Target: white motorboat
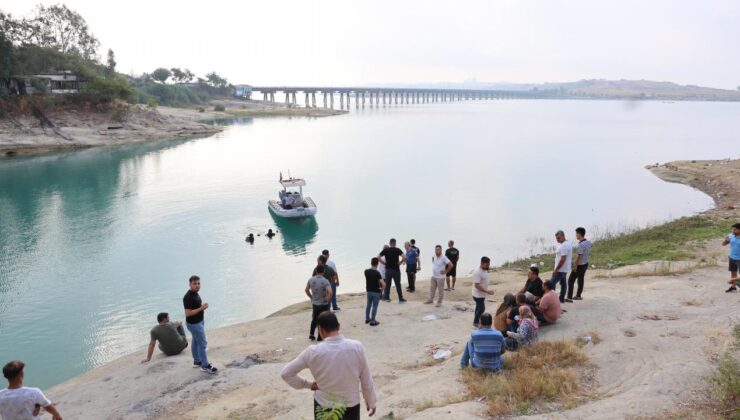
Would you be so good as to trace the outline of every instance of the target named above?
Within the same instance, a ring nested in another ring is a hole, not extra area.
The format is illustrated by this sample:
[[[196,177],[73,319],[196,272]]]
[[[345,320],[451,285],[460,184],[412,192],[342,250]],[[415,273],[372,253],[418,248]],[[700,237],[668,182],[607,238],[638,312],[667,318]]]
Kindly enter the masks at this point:
[[[284,218],[300,218],[313,216],[317,213],[317,209],[316,205],[312,199],[303,195],[302,189],[306,184],[305,180],[300,178],[291,178],[284,180],[281,173],[280,182],[282,189],[279,193],[279,200],[271,200],[267,203],[269,208],[276,216]]]

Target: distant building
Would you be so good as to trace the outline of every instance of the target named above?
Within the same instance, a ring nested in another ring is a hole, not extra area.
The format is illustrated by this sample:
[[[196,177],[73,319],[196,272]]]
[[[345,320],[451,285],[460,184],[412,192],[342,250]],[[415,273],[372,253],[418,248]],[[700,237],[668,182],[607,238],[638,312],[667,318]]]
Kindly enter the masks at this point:
[[[73,93],[77,93],[85,82],[70,71],[59,72],[31,75],[14,75],[9,78],[7,84],[8,95],[28,95],[36,93],[64,94]]]
[[[249,85],[235,85],[234,88],[234,95],[236,98],[251,99],[252,89],[253,88]]]

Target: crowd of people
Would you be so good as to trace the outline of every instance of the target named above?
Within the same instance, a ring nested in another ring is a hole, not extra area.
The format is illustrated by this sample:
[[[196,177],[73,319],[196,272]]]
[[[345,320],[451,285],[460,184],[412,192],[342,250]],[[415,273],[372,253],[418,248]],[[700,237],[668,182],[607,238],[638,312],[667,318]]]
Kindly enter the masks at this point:
[[[546,281],[541,280],[538,266],[529,267],[524,286],[515,293],[506,293],[494,314],[486,312],[486,299],[495,294],[489,285],[490,258],[483,256],[472,274],[472,298],[474,303],[473,330],[463,350],[460,366],[499,372],[503,367],[503,355],[537,343],[540,328],[557,322],[564,310],[562,304],[582,300],[592,244],[585,238],[586,230],[580,226],[575,232],[577,242],[573,261],[573,246],[561,230],[554,235],[557,243],[552,277]],[[360,389],[371,417],[376,411],[377,398],[365,348],[360,342],[343,337],[340,333],[340,324],[335,312],[341,310],[337,304],[338,271],[327,250],[323,250],[305,287],[305,292],[312,304],[309,340],[324,341],[321,345],[309,347],[282,369],[281,376],[293,388],[314,390],[314,407],[316,414],[337,404],[345,406],[343,419],[360,419]],[[150,362],[157,342],[161,351],[168,356],[179,354],[190,345],[194,367],[210,374],[216,374],[219,370],[208,361],[205,314],[209,307],[200,297],[200,278],[194,275],[189,278],[189,288],[183,298],[185,324],[170,321],[168,313],[157,314],[157,324],[150,330],[150,340],[143,363]],[[396,239],[391,239],[376,256],[370,259],[370,267],[364,271],[367,297],[364,322],[373,327],[379,325],[377,314],[380,301],[391,302],[391,284],[395,285],[399,303],[405,303],[401,282],[401,267],[406,266],[408,293],[416,293],[416,277],[421,268],[420,251],[413,239],[404,244],[404,250],[398,249]],[[43,410],[51,414],[54,420],[61,420],[61,414],[39,389],[23,386],[25,363],[15,359],[4,366],[3,373],[9,387],[0,391],[0,416],[3,420],[34,419]],[[443,255],[441,244],[435,246],[432,262],[429,297],[424,303],[442,306],[445,291],[455,291],[457,268],[461,253],[450,240]],[[730,292],[737,291],[737,274],[740,263],[740,223],[736,223],[721,245],[729,245]],[[311,371],[313,382],[302,378],[297,374],[306,369]],[[186,339],[185,328],[191,333],[191,344]],[[559,284],[560,294],[555,293]]]

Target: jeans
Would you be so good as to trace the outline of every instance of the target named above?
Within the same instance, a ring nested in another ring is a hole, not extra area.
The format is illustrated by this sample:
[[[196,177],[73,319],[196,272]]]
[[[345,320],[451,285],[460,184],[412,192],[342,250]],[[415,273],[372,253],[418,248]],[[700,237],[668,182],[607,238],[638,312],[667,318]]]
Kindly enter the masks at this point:
[[[367,292],[367,303],[365,313],[365,321],[375,321],[378,307],[381,296],[381,292]]]
[[[332,282],[331,285],[332,292],[331,305],[334,310],[338,309],[336,297],[337,298],[336,294],[337,286],[337,285]]]
[[[483,297],[473,297],[476,306],[475,308],[473,324],[478,325],[480,320],[480,316],[485,312],[485,298]]]
[[[310,336],[314,336],[314,334],[317,324],[317,318],[322,312],[330,310],[330,304],[326,304],[322,305],[313,305],[312,319],[310,329]]]
[[[186,323],[186,327],[190,332],[192,336],[191,349],[192,355],[195,363],[198,363],[202,366],[207,366],[210,364],[207,358],[206,352],[207,342],[204,325],[204,321],[194,324]]]
[[[416,275],[415,266],[412,272],[407,270],[407,274],[409,287],[409,291],[415,291],[415,285]]]
[[[391,282],[391,278],[395,284],[399,299],[399,300],[403,299],[401,284],[400,270],[393,268],[386,268],[386,286],[384,292],[384,299],[389,300],[390,298]]]
[[[564,302],[567,290],[567,286],[566,282],[567,278],[567,272],[557,272],[553,274],[552,279],[551,279],[556,286],[555,287],[556,289],[559,282],[561,288],[560,293],[559,299],[561,303]]]
[[[360,404],[355,405],[355,406],[347,408],[344,415],[338,419],[340,420],[360,420]],[[317,420],[325,417],[317,415],[317,408],[322,406],[314,399],[314,419]]]
[[[585,274],[588,268],[588,264],[577,265],[576,271],[571,271],[568,281],[568,298],[571,299],[573,298],[573,292],[574,284],[577,278],[578,284],[578,288],[576,293],[576,297],[581,297],[582,292],[584,287]]]

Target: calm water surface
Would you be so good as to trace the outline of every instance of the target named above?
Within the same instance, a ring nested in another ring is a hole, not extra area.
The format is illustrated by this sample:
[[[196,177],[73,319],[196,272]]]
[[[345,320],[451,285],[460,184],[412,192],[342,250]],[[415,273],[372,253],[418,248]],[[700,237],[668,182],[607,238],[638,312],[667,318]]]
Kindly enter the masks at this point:
[[[484,253],[498,263],[532,252],[532,238],[548,238],[560,227],[570,232],[580,224],[595,232],[657,222],[705,210],[712,205],[710,198],[689,188],[660,181],[643,168],[646,164],[677,159],[725,158],[736,155],[740,128],[740,103],[650,103],[628,106],[619,102],[579,101],[486,101],[353,110],[349,115],[319,119],[293,118],[242,119],[215,137],[0,161],[0,362],[19,357],[29,363],[28,382],[45,388],[132,351],[143,350],[157,312],[165,311],[182,320],[181,300],[191,273],[203,278],[202,297],[210,304],[207,319],[209,329],[257,318],[304,299],[303,288],[321,248],[330,248],[343,281],[339,292],[363,291],[362,270],[391,235],[402,241],[414,237],[421,248],[426,278],[433,246],[454,237],[461,252],[461,273],[468,273]],[[317,218],[302,223],[277,221],[267,212],[267,200],[276,197],[278,173],[289,171],[308,180],[307,192],[319,205]],[[277,227],[280,233],[273,241],[259,236],[253,246],[244,242],[244,236]]]

